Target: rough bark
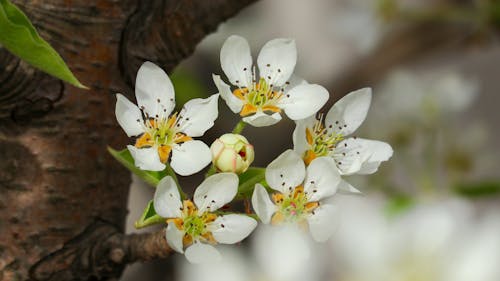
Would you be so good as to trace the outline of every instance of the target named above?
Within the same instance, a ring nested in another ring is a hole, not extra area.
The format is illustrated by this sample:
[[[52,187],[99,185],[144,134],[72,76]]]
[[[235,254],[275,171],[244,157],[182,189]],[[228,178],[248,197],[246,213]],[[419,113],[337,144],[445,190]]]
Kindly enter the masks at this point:
[[[30,17],[42,36],[50,42],[84,84],[90,87],[90,91],[79,90],[38,72],[0,48],[0,280],[27,280],[29,269],[36,263],[31,278],[38,280],[104,280],[118,277],[125,263],[141,257],[152,257],[137,254],[137,247],[155,241],[164,247],[154,236],[125,236],[121,234],[126,213],[128,187],[130,182],[128,172],[106,154],[106,146],[123,147],[127,142],[125,135],[117,125],[114,115],[115,92],[122,92],[132,97],[133,81],[139,65],[145,60],[150,60],[170,71],[184,58],[192,53],[197,43],[220,23],[249,4],[252,0],[236,1],[226,0],[204,1],[185,0],[173,1],[150,0],[146,1],[132,0],[119,1],[105,0],[51,0],[43,1],[19,0],[14,2]],[[98,218],[112,222],[116,228],[104,223],[92,224]],[[87,230],[73,239],[88,226]],[[116,261],[123,254],[122,261]]]

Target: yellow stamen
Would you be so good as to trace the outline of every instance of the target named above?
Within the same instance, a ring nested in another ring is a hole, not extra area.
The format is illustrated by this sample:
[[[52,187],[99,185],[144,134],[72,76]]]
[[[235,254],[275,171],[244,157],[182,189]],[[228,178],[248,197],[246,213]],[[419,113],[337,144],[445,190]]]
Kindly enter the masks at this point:
[[[263,106],[262,109],[264,111],[270,111],[280,113],[281,111],[282,110],[278,107],[273,105],[265,105],[267,106]]]
[[[211,232],[207,232],[203,234],[202,235],[202,236],[205,240],[207,242],[210,244],[214,245],[218,243],[217,242],[214,237],[212,233]]]
[[[184,200],[183,203],[183,211],[187,216],[191,216],[198,211],[194,204],[191,200]]]
[[[318,156],[313,152],[315,151],[309,150],[307,150],[303,158],[304,161],[306,165],[308,165]]]
[[[182,219],[180,218],[169,218],[171,219],[167,219],[166,222],[168,224],[172,222],[173,223],[174,223],[177,228],[177,229],[182,230],[183,230],[183,223],[184,223]]]
[[[249,93],[247,88],[240,88],[242,89],[237,89],[233,91],[233,93],[235,96],[241,100],[245,100],[245,94]]]
[[[274,193],[273,195],[272,193],[272,198],[274,203],[277,204],[279,204],[283,202],[284,201],[284,197],[283,194],[279,193]]]
[[[192,138],[182,133],[177,133],[174,141],[175,143],[179,143],[186,142],[192,140]]]
[[[173,126],[177,120],[177,112],[169,118],[167,122],[167,126],[168,128],[172,128]]]
[[[276,212],[276,214],[275,212],[271,219],[271,224],[273,225],[277,225],[282,223],[285,219],[284,215],[280,212]]]
[[[210,213],[205,213],[204,218],[205,223],[209,223],[215,221],[217,217],[217,215]]]
[[[315,209],[319,206],[319,202],[309,202],[305,204],[305,210],[309,212]]]
[[[186,233],[183,238],[183,246],[186,247],[192,244],[193,243],[193,239],[192,236]]]
[[[244,117],[255,113],[257,112],[257,107],[250,104],[245,104],[240,112],[240,116]]]
[[[306,138],[307,142],[309,145],[313,145],[313,138],[312,134],[309,129],[310,128],[306,128]]]
[[[163,146],[158,147],[158,151],[160,159],[160,160],[162,163],[166,163],[167,162],[172,148],[170,146],[166,145],[161,145]]]
[[[145,147],[149,147],[154,145],[154,141],[152,139],[151,135],[148,133],[144,133],[143,135],[136,140],[135,146],[139,148]]]
[[[293,196],[294,200],[295,199],[301,195],[302,195],[304,190],[303,186],[297,186],[294,191]]]

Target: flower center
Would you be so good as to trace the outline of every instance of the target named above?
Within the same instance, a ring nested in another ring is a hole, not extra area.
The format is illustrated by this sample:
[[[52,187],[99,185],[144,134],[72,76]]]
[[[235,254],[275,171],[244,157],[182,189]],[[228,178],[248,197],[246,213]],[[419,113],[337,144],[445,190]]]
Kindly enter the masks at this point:
[[[183,243],[184,246],[187,246],[191,244],[195,241],[199,241],[200,240],[207,243],[215,244],[216,242],[211,232],[207,228],[207,224],[213,222],[217,217],[217,215],[209,212],[200,213],[194,204],[191,200],[184,200],[183,204],[181,217],[177,218],[167,219],[167,223],[173,222],[178,229],[184,232]]]
[[[245,102],[245,103],[240,113],[242,117],[250,115],[255,113],[259,110],[266,112],[281,112],[281,109],[277,105],[278,101],[283,97],[283,88],[277,88],[272,85],[268,85],[265,79],[261,78],[258,83],[253,83],[251,88],[239,88],[233,91],[233,93],[236,97]]]
[[[192,138],[183,133],[178,131],[179,124],[178,122],[180,118],[177,118],[177,112],[168,118],[156,115],[155,117],[146,119],[143,125],[145,133],[136,140],[135,146],[139,148],[148,147],[157,147],[161,162],[165,163],[168,159],[173,145],[191,140]]]
[[[304,188],[301,186],[297,186],[290,194],[286,195],[280,193],[276,193],[272,195],[274,203],[278,206],[278,211],[273,215],[272,220],[272,224],[278,224],[284,222],[291,222],[304,223],[307,217],[319,206],[319,202],[308,202],[307,194],[304,193]]]
[[[344,140],[344,136],[342,134],[333,132],[333,131],[330,132],[324,127],[321,116],[316,122],[313,128],[306,128],[306,139],[309,146],[309,149],[304,153],[303,158],[308,166],[315,158],[328,155],[334,150],[336,146],[340,141]]]

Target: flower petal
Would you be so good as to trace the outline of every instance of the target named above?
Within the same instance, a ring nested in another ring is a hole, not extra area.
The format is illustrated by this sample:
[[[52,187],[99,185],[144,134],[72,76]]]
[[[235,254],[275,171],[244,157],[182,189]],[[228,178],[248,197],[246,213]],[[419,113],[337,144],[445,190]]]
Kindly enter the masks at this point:
[[[320,157],[313,160],[307,168],[307,173],[306,178],[304,182],[304,190],[307,194],[308,201],[312,202],[321,200],[322,199],[334,195],[336,192],[341,179],[340,174],[338,173],[336,165],[333,159],[329,157]]]
[[[168,245],[174,250],[180,253],[183,253],[183,240],[184,232],[178,229],[174,223],[170,222],[167,227],[166,230],[166,240]]]
[[[279,122],[282,118],[280,114],[276,112],[271,115],[266,114],[259,110],[253,115],[246,117],[245,116],[242,120],[247,123],[255,127],[261,127],[270,126],[275,124]]]
[[[178,124],[179,125],[178,129],[183,132],[189,136],[194,137],[200,137],[209,129],[214,125],[214,122],[218,115],[218,100],[219,94],[215,94],[205,99],[198,98],[190,100],[185,104],[179,115]]]
[[[185,255],[186,259],[190,262],[194,264],[204,264],[214,262],[220,260],[221,256],[218,250],[214,247],[210,245],[201,243],[200,242],[196,242],[185,250]]]
[[[267,182],[271,188],[280,192],[284,193],[288,193],[292,189],[296,187],[302,183],[305,177],[305,165],[302,159],[292,150],[287,150],[279,156],[268,165],[266,169],[265,176]]]
[[[308,222],[310,231],[314,240],[318,242],[324,242],[329,239],[334,232],[338,226],[338,222],[337,215],[338,217],[338,212],[337,208],[333,205],[329,204],[322,204],[316,209],[312,215],[307,218]]]
[[[357,174],[372,174],[376,172],[381,162],[389,160],[393,156],[393,151],[392,147],[388,144],[384,142],[373,140],[362,139],[358,138],[357,140],[363,143],[362,146],[367,150],[371,151],[369,158],[364,162],[363,162],[361,167]]]
[[[291,39],[281,38],[277,38],[269,41],[263,46],[258,56],[257,62],[259,69],[260,77],[264,78],[269,85],[278,86],[278,87],[283,85],[288,81],[294,70],[297,59],[297,53],[295,41]]]
[[[129,137],[136,136],[144,132],[142,124],[143,120],[142,115],[138,107],[122,95],[120,94],[116,94],[117,102],[116,101],[115,114],[118,122],[125,132]]]
[[[345,136],[350,134],[356,130],[366,118],[371,101],[372,93],[370,88],[364,88],[348,94],[335,103],[329,111],[325,119],[325,124],[327,128],[331,126],[333,132],[344,135]]]
[[[306,134],[306,130],[308,127],[310,131],[317,119],[313,116],[310,117],[305,119],[297,120],[295,129],[293,133],[293,137],[294,151],[300,155],[302,155],[309,147],[307,140]]]
[[[270,223],[272,215],[276,212],[277,208],[270,199],[268,194],[264,187],[260,184],[256,184],[252,196],[252,206],[255,212],[263,223],[266,224]]]
[[[243,102],[233,94],[230,88],[230,86],[223,82],[219,75],[217,75],[213,74],[212,76],[215,84],[218,90],[220,95],[225,101],[229,108],[235,113],[239,113],[241,110],[243,106]]]
[[[313,115],[326,103],[329,97],[328,91],[322,86],[315,84],[301,84],[288,91],[279,102],[279,107],[283,109],[288,117],[293,120],[304,119]]]
[[[208,165],[211,161],[211,155],[209,147],[201,141],[197,140],[192,140],[181,144],[174,146],[172,151],[171,166],[174,171],[178,174],[184,176],[191,175],[201,170]]]
[[[228,78],[231,84],[241,87],[248,87],[252,82],[252,59],[249,45],[246,39],[240,36],[232,35],[225,41],[221,49],[220,56],[221,67]]]
[[[169,176],[165,176],[167,177],[162,178],[158,184],[155,191],[153,205],[155,210],[157,214],[164,218],[169,218],[180,217],[181,213],[180,209],[182,206],[181,198],[179,193],[178,188],[174,180]]]
[[[344,180],[341,180],[338,186],[338,191],[342,193],[359,194],[361,194],[361,191],[360,191],[356,188],[351,185],[351,184]]]
[[[257,225],[257,221],[254,219],[244,215],[234,214],[230,214],[228,215],[220,216],[213,222],[208,225],[208,230],[213,234],[214,238],[218,243],[227,244],[233,244],[239,242],[248,236],[254,230]]]
[[[151,62],[144,62],[138,71],[136,79],[135,91],[137,102],[140,108],[144,107],[144,112],[153,117],[157,114],[163,114],[167,116],[170,114],[175,106],[175,95],[173,86],[167,74],[158,66]]]
[[[235,173],[218,173],[207,178],[199,185],[194,194],[194,201],[200,212],[209,211],[214,211],[228,203],[235,197],[237,192],[239,180]]]
[[[333,156],[341,173],[345,175],[356,174],[367,174],[375,172],[378,168],[380,162],[388,160],[392,155],[393,152],[391,147],[386,143],[378,141],[356,138],[349,138],[340,142],[335,149]]]
[[[131,154],[135,162],[135,166],[143,170],[156,171],[160,171],[164,170],[166,166],[162,163],[161,163],[157,149],[155,147],[145,148],[137,148],[129,144],[127,147]]]

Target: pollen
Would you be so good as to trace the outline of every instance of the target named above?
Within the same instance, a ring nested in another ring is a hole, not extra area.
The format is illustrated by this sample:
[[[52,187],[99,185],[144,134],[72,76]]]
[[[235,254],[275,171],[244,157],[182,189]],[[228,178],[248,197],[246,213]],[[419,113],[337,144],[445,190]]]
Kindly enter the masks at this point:
[[[184,200],[183,204],[181,216],[177,218],[171,218],[167,219],[167,223],[171,222],[180,230],[184,232],[183,241],[183,246],[186,247],[192,244],[196,241],[200,241],[211,244],[215,244],[217,243],[212,233],[207,229],[207,225],[211,223],[217,219],[217,215],[213,213],[207,212],[202,212],[201,214],[197,208],[191,200]]]
[[[274,193],[272,197],[274,204],[279,208],[273,215],[271,219],[271,223],[275,225],[285,222],[295,222],[300,223],[305,221],[309,215],[313,214],[315,209],[319,206],[319,202],[309,202],[307,195],[304,191],[304,187],[300,185],[290,190],[288,194],[279,193]]]
[[[257,111],[280,113],[281,109],[278,105],[278,103],[283,96],[283,88],[275,89],[274,85],[270,85],[264,80],[266,79],[261,78],[258,83],[252,83],[252,85],[247,88],[238,88],[233,91],[233,95],[244,102],[240,115],[243,117],[255,114]]]
[[[308,145],[308,149],[304,153],[302,157],[307,166],[315,159],[319,157],[328,155],[334,151],[338,143],[344,140],[344,136],[340,133],[333,131],[331,127],[327,129],[324,125],[321,115],[312,128],[306,128],[305,131],[306,140]]]

